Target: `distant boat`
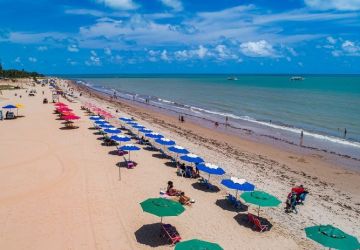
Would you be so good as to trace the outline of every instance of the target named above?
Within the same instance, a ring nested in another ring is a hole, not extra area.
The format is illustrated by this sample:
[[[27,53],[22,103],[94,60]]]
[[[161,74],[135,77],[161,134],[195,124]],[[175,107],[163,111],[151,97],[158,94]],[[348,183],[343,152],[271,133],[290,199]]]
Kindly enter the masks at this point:
[[[231,80],[235,81],[239,79],[235,77],[228,77],[227,80]]]
[[[304,77],[298,76],[292,76],[290,79],[290,80],[295,81],[301,81],[305,79]]]

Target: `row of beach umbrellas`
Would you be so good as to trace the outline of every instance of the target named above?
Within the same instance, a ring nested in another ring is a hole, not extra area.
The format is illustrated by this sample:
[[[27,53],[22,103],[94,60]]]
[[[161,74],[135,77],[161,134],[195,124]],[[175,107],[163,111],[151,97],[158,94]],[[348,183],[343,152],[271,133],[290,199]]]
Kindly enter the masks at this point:
[[[225,171],[219,166],[209,163],[205,163],[201,157],[191,153],[186,149],[177,145],[175,141],[166,138],[162,135],[154,132],[137,123],[130,118],[125,117],[121,117],[120,120],[131,129],[136,129],[138,133],[142,133],[146,137],[153,140],[158,144],[163,146],[170,152],[176,154],[176,157],[185,162],[195,164],[199,170],[208,174],[208,182],[210,179],[211,175],[224,175]],[[305,228],[307,237],[321,244],[326,247],[338,249],[359,249],[359,243],[356,238],[330,225],[322,225]],[[230,189],[236,190],[236,198],[239,191],[243,193],[239,196],[247,203],[258,206],[258,217],[259,215],[260,207],[276,207],[282,202],[274,196],[264,191],[256,190],[254,185],[246,180],[234,177],[221,180],[221,184]],[[143,211],[152,214],[161,218],[161,223],[163,217],[172,216],[177,216],[183,213],[185,209],[180,203],[169,199],[159,198],[150,198],[140,203]],[[121,135],[121,131],[115,128],[104,120],[99,116],[93,116],[89,118],[97,125],[102,128],[104,132],[111,135],[110,139],[119,142],[129,142],[132,138]],[[218,244],[195,239],[187,241],[181,242],[176,245],[175,250],[192,249],[211,249],[215,250],[222,249]],[[130,144],[126,144],[118,149],[126,151],[139,150],[137,146]]]

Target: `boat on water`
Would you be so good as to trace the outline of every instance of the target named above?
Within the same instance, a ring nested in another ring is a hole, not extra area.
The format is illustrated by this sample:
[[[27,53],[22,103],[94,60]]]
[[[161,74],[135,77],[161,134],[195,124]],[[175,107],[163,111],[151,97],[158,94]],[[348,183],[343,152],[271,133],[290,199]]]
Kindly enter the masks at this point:
[[[228,77],[227,80],[230,80],[235,81],[239,79],[235,77],[234,77]]]
[[[290,79],[290,80],[295,81],[301,81],[305,79],[304,77],[298,76],[292,76]]]

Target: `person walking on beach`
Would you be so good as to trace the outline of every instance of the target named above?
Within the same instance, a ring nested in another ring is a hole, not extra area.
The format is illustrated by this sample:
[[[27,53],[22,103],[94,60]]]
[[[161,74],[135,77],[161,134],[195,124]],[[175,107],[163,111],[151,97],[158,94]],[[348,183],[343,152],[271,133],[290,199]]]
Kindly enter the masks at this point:
[[[345,127],[344,132],[344,140],[346,137],[347,133],[347,129]]]
[[[229,121],[228,116],[226,116],[225,121],[225,125],[228,126],[228,119]]]
[[[304,134],[302,129],[300,136],[300,144],[301,148],[303,146],[303,142]]]

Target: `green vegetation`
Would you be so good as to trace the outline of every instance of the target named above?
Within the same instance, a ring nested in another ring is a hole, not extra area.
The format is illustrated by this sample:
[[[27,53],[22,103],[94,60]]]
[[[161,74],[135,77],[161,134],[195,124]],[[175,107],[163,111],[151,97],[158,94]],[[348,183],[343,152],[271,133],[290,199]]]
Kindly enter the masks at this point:
[[[7,78],[26,78],[31,77],[36,79],[36,77],[43,77],[43,75],[36,72],[28,72],[23,70],[19,70],[11,69],[7,70],[3,69],[2,65],[0,63],[0,77]]]

